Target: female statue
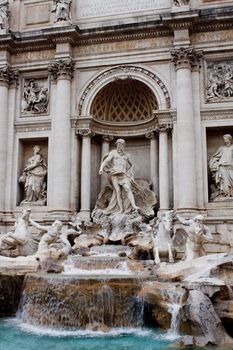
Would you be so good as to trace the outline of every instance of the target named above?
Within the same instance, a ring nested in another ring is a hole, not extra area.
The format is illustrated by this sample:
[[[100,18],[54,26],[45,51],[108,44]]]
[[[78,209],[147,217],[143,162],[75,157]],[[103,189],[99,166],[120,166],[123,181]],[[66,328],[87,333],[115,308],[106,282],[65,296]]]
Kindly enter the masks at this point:
[[[23,202],[40,202],[41,205],[44,205],[46,201],[46,184],[47,166],[43,157],[41,154],[41,150],[40,146],[36,145],[33,149],[34,152],[33,156],[28,159],[27,164],[23,171],[23,173],[20,177],[19,182],[24,183],[25,194],[25,198]]]

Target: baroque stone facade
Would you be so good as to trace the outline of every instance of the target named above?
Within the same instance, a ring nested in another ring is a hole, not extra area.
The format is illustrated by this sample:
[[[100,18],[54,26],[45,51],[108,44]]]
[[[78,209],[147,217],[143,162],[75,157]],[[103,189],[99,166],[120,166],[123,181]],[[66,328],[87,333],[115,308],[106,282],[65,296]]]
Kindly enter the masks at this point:
[[[233,76],[232,43],[233,25],[229,18],[233,13],[232,3],[228,0],[170,0],[145,2],[128,0],[111,1],[101,0],[55,0],[10,0],[0,2],[0,108],[1,112],[0,145],[0,199],[1,233],[7,232],[6,227],[12,225],[22,206],[29,202],[31,210],[35,207],[37,218],[42,224],[55,218],[67,222],[75,211],[82,219],[90,219],[100,192],[108,183],[106,174],[99,175],[100,166],[105,155],[114,149],[116,140],[123,138],[126,142],[126,150],[132,158],[135,183],[146,183],[157,196],[156,213],[174,209],[186,219],[202,213],[214,238],[208,245],[209,252],[215,252],[229,250],[233,241],[231,236],[233,208],[233,162],[231,140],[233,133]],[[34,157],[41,159],[34,169],[41,168],[37,175],[27,162]],[[31,193],[27,186],[29,178],[38,185]],[[37,146],[37,155],[32,156],[32,149]],[[224,144],[222,137],[227,135],[229,140]],[[177,230],[182,229],[177,219]]]

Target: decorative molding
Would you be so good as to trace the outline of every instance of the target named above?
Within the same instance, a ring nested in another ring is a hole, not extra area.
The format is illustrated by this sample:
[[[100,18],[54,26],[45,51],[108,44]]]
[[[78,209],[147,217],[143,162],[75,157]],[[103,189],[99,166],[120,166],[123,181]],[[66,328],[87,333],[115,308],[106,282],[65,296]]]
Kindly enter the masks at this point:
[[[74,68],[75,64],[72,59],[68,58],[70,59],[58,60],[57,60],[51,63],[48,67],[48,71],[51,77],[51,79],[54,83],[55,82],[59,79],[72,79],[73,77]]]
[[[35,121],[27,122],[16,122],[15,125],[15,129],[16,133],[31,132],[46,132],[51,130],[51,121],[49,120],[45,120],[47,121],[41,121],[37,123]]]
[[[102,136],[102,140],[109,143],[114,140],[114,137],[111,135],[100,135]]]
[[[93,137],[95,136],[95,132],[94,134],[91,129],[79,129],[78,131],[78,135],[80,135],[82,137]]]
[[[175,66],[176,70],[181,69],[187,68],[192,70],[195,66],[200,65],[200,62],[203,56],[203,52],[201,51],[197,51],[192,47],[190,47],[186,48],[182,47],[180,48],[175,50],[171,50],[172,62]]]
[[[166,101],[167,107],[168,108],[172,107],[171,106],[171,99],[168,91],[165,85],[159,77],[154,73],[146,69],[146,68],[129,65],[122,65],[110,69],[101,73],[97,77],[92,80],[86,88],[81,97],[78,106],[78,114],[80,115],[82,114],[82,110],[85,100],[90,93],[93,88],[102,80],[106,79],[107,77],[116,76],[117,74],[121,74],[123,73],[128,77],[134,78],[133,77],[133,73],[138,73],[149,78],[153,80],[153,83],[158,85],[162,91]]]
[[[202,110],[201,113],[201,119],[204,120],[226,120],[228,119],[233,120],[233,109],[224,109],[222,110]]]
[[[146,133],[145,136],[147,139],[151,140],[155,138],[155,134],[154,131],[153,131]]]
[[[8,84],[6,85],[13,84],[18,84],[19,75],[19,71],[17,70],[13,70],[8,64],[0,68],[0,83],[3,84]]]
[[[172,123],[164,123],[162,124],[158,124],[160,125],[156,126],[155,131],[159,133],[164,132],[168,132],[173,129],[173,127]]]

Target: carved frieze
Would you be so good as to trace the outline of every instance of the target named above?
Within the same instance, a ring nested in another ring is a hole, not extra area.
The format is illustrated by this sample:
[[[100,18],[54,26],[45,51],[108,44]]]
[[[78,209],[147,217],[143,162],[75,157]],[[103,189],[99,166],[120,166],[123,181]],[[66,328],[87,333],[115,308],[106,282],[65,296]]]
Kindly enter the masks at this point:
[[[49,97],[49,93],[48,80],[46,79],[25,79],[24,82],[22,98],[22,107],[21,111],[23,115],[26,114],[44,114],[48,113]]]
[[[217,102],[229,100],[233,100],[233,61],[222,61],[220,62],[207,62],[206,83],[206,102]]]
[[[75,64],[74,63],[71,59],[67,59],[63,60],[57,60],[51,63],[48,68],[49,73],[53,82],[60,78],[61,79],[72,79],[73,75],[74,67]]]
[[[200,62],[202,57],[202,53],[203,52],[195,50],[192,46],[187,48],[182,47],[176,50],[171,50],[172,62],[174,63],[176,70],[178,69],[187,68],[192,69],[195,67],[200,65]]]

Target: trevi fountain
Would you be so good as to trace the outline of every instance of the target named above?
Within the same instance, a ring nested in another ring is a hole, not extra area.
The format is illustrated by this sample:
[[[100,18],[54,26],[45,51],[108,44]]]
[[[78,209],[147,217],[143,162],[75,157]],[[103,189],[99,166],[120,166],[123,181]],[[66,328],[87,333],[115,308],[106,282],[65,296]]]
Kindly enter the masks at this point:
[[[233,346],[233,51],[233,0],[0,0],[0,268],[0,350],[68,349],[73,350],[132,350],[203,349],[232,350]]]

